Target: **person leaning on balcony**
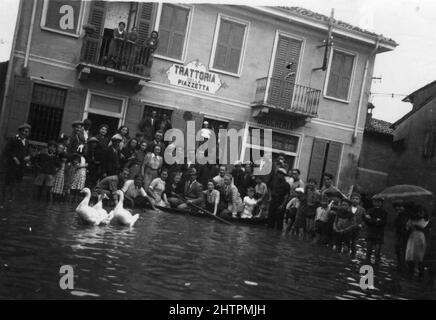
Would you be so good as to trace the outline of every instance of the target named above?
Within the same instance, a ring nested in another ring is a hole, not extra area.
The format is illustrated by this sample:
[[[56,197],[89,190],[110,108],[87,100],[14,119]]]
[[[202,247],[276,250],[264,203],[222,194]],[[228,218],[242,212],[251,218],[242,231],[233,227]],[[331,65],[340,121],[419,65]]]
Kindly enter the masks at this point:
[[[85,139],[83,133],[83,127],[84,123],[83,122],[78,120],[72,123],[73,131],[68,144],[67,151],[68,155],[71,156],[79,152],[80,153],[84,152],[85,144],[86,144]]]
[[[135,63],[135,59],[137,51],[137,43],[138,37],[137,26],[136,28],[135,26],[131,28],[130,32],[127,33],[124,54],[124,61],[130,66],[131,66]]]
[[[126,24],[123,22],[118,22],[118,27],[114,29],[114,37],[110,43],[109,50],[109,58],[112,63],[114,63],[115,67],[118,67],[120,62],[124,40],[126,36],[126,30],[125,32]]]
[[[157,31],[152,31],[149,38],[146,39],[145,44],[145,51],[141,63],[149,67],[152,61],[151,56],[153,54],[157,47],[159,42],[159,35]]]
[[[26,162],[30,161],[30,148],[28,138],[30,134],[31,126],[28,124],[24,124],[18,127],[18,134],[14,137],[9,139],[6,145],[3,153],[5,160],[6,170],[6,174],[3,189],[3,201],[13,201],[15,197],[16,188],[22,181],[26,164]]]

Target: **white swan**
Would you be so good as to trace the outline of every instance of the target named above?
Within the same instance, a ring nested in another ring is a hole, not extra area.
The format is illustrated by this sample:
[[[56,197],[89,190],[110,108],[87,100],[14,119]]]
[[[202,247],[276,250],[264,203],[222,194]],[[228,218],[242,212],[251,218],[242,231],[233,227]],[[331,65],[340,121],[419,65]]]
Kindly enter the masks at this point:
[[[111,213],[113,212],[114,217],[120,224],[132,227],[138,219],[139,218],[139,214],[132,215],[128,210],[124,209],[123,205],[124,197],[124,193],[120,190],[119,189],[116,193],[118,196],[118,203],[114,209]]]
[[[111,213],[109,215],[106,210],[103,207],[103,202],[102,204],[103,199],[108,199],[108,196],[104,193],[100,193],[98,196],[98,200],[96,204],[91,208],[95,209],[99,214],[101,219],[101,224],[109,224],[113,217],[113,211],[109,212]]]
[[[76,209],[76,211],[79,216],[82,220],[84,222],[88,224],[95,225],[95,226],[100,224],[102,220],[102,215],[94,208],[89,206],[89,202],[91,197],[91,192],[89,188],[85,188],[80,192],[86,194],[84,199],[80,202]]]

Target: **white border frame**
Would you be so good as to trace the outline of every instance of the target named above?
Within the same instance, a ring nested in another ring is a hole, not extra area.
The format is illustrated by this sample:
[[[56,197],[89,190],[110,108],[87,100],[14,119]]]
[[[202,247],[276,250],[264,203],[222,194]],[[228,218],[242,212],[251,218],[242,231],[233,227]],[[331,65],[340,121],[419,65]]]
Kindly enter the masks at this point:
[[[127,111],[128,103],[128,96],[123,96],[111,95],[101,91],[93,90],[88,89],[86,97],[85,106],[83,113],[83,121],[87,118],[89,113],[97,114],[110,117],[119,118],[119,122],[118,127],[124,125]],[[122,101],[122,109],[120,113],[118,113],[97,109],[90,108],[91,96],[93,95],[102,96],[104,97]]]
[[[79,38],[81,34],[82,25],[84,16],[85,10],[86,1],[82,0],[81,1],[79,14],[77,23],[76,32],[74,33],[70,33],[55,29],[50,28],[45,26],[46,21],[46,17],[48,8],[48,4],[50,0],[44,0],[43,5],[43,10],[42,10],[40,26],[42,30],[56,33],[68,36],[75,38]]]
[[[251,122],[246,122],[247,131],[248,133],[250,127],[258,129],[270,129],[274,132],[285,135],[297,137],[298,138],[297,151],[295,152],[291,152],[284,150],[277,149],[271,148],[266,148],[253,145],[251,143],[247,143],[247,141],[243,141],[244,148],[242,153],[245,157],[246,149],[251,148],[260,150],[261,148],[265,151],[275,153],[282,153],[288,156],[293,156],[294,160],[293,169],[299,169],[299,165],[301,152],[302,148],[302,142],[305,134],[291,132],[283,129],[270,127],[268,126],[263,126],[259,124]]]
[[[188,9],[188,21],[186,29],[185,37],[183,45],[182,56],[180,60],[162,55],[158,54],[154,54],[154,58],[182,64],[185,64],[187,53],[188,45],[189,43],[192,24],[194,14],[194,10],[195,6],[193,5],[182,4],[172,3],[163,3],[161,11],[158,7],[156,11],[155,25],[154,30],[159,32],[160,23],[162,17],[161,17],[163,10],[163,4],[167,4],[183,8]],[[156,15],[160,13],[159,17]]]
[[[274,66],[277,50],[279,38],[280,35],[293,39],[297,40],[302,42],[297,70],[297,73],[295,79],[295,84],[299,83],[301,73],[301,69],[303,65],[302,62],[304,55],[305,46],[306,42],[306,38],[298,36],[282,30],[278,29],[276,31],[272,54],[271,53],[270,65],[268,73],[267,81],[266,90],[264,97],[264,103],[266,103],[268,96],[271,79],[273,72]],[[294,91],[295,94],[295,90]]]
[[[324,98],[340,102],[349,104],[351,102],[351,98],[352,92],[354,86],[355,76],[357,65],[359,54],[356,52],[337,47],[332,47],[332,50],[330,50],[328,67],[324,84],[323,92],[323,96]],[[336,51],[340,52],[354,56],[352,71],[350,79],[350,85],[348,91],[347,98],[346,100],[334,97],[328,96],[327,93],[327,89],[329,81],[330,74],[334,51]]]
[[[217,14],[217,20],[215,30],[209,64],[209,70],[218,73],[233,76],[238,78],[242,75],[242,70],[245,59],[245,54],[246,50],[247,42],[250,26],[250,21],[244,20],[237,18],[232,17],[221,13]],[[238,72],[236,73],[218,69],[213,67],[215,57],[217,42],[221,25],[222,19],[241,24],[245,26],[243,41],[241,49],[241,53],[238,68]]]

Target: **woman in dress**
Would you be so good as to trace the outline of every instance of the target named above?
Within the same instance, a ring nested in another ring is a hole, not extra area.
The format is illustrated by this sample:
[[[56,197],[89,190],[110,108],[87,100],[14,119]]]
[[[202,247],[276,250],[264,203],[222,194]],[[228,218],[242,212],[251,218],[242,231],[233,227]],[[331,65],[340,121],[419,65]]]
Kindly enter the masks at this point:
[[[110,139],[108,136],[109,126],[106,124],[101,124],[99,128],[99,133],[96,137],[99,142],[99,146],[103,149],[105,149],[109,146],[110,140]]]
[[[163,169],[160,174],[160,176],[154,179],[151,183],[148,189],[148,193],[153,204],[153,205],[157,206],[166,207],[170,207],[170,204],[167,199],[165,191],[166,189],[166,181],[168,177],[168,171],[165,169]]]
[[[135,154],[137,150],[138,146],[138,140],[135,138],[133,138],[128,141],[128,143],[121,149],[120,154],[120,160],[121,160],[120,164],[122,168],[126,167],[127,163],[135,158]]]
[[[238,212],[241,212],[243,208],[243,204],[239,192],[237,188],[233,182],[233,178],[231,174],[226,174],[224,177],[224,184],[221,193],[220,198],[219,211],[221,215],[225,216],[229,216],[237,217]]]
[[[135,175],[141,174],[142,176],[142,169],[147,152],[148,145],[146,141],[142,141],[139,146],[139,150],[136,150],[134,154],[130,159],[125,165],[124,167],[128,168],[130,171],[129,175],[129,179],[134,179]]]
[[[424,266],[423,262],[427,247],[426,237],[425,234],[425,230],[428,225],[429,221],[426,216],[425,209],[420,206],[415,206],[406,226],[410,233],[408,238],[405,256],[405,260],[408,266],[409,270],[409,277],[412,277],[417,264],[420,278],[424,275]]]
[[[143,170],[144,182],[144,188],[147,190],[153,180],[158,177],[158,172],[161,168],[163,164],[163,159],[160,155],[161,151],[161,147],[157,144],[154,148],[152,154],[151,152],[147,154],[144,160]]]
[[[209,180],[207,184],[207,190],[203,191],[205,195],[205,199],[206,209],[207,210],[215,215],[216,215],[218,211],[218,207],[220,200],[220,195],[219,191],[215,189],[215,185],[213,180]]]
[[[129,129],[127,126],[123,125],[117,131],[118,135],[119,133],[122,138],[122,140],[120,143],[120,150],[124,148],[126,146],[130,139],[129,133]]]

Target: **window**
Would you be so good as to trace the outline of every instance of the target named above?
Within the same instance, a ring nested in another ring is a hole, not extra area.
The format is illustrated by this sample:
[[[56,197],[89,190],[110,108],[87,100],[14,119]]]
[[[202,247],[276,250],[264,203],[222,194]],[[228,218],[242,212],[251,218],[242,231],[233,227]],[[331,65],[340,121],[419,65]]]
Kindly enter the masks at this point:
[[[309,171],[308,175],[307,180],[312,179],[318,182],[319,186],[322,186],[323,182],[323,176],[325,173],[329,173],[333,175],[336,182],[338,176],[342,153],[342,144],[340,143],[317,138],[315,138],[313,144],[311,157],[309,167]]]
[[[349,101],[349,95],[353,73],[355,58],[355,54],[348,53],[334,49],[332,54],[331,63],[329,69],[328,77],[327,86],[325,94],[328,97],[335,98],[344,101]]]
[[[119,127],[119,126],[123,124],[125,116],[127,99],[120,97],[116,97],[92,92],[88,92],[87,101],[85,109],[84,118],[87,118],[91,120],[93,125],[91,129],[91,134],[94,135],[98,134],[98,129],[101,124],[107,124],[109,127],[109,135],[114,134]]]
[[[162,8],[161,20],[159,27],[159,44],[155,53],[155,54],[180,61],[184,59],[184,49],[187,37],[188,23],[190,13],[190,9],[185,7],[169,4],[164,4]]]
[[[270,152],[272,155],[273,160],[280,154],[285,155],[285,160],[290,168],[294,168],[296,159],[298,155],[298,149],[300,138],[297,136],[282,133],[274,131],[272,131],[272,148],[266,147],[264,143],[263,133],[265,128],[251,127],[249,129],[249,133],[246,147],[244,160],[249,160],[255,162],[256,159],[252,158],[251,150],[255,149],[260,150],[264,150],[259,153],[263,156],[265,152]],[[253,129],[260,129],[260,141],[255,141],[251,139],[252,135]]]
[[[207,121],[209,124],[209,128],[214,131],[216,137],[219,139],[219,130],[222,129],[227,129],[229,123],[226,121],[222,121],[215,119],[204,117],[203,121]]]
[[[45,30],[51,31],[75,37],[79,37],[81,30],[81,25],[83,6],[83,1],[52,0],[45,0],[44,3],[41,21],[41,28]]]
[[[216,71],[220,71],[235,75],[239,75],[241,70],[241,62],[245,45],[246,35],[246,30],[248,26],[248,22],[242,22],[242,21],[227,17],[219,16],[217,26],[218,33],[215,35],[214,44],[212,52],[212,59],[211,57],[212,64],[210,68]]]
[[[30,138],[30,140],[41,142],[47,142],[58,138],[60,131],[66,95],[66,91],[67,90],[40,84],[34,84],[31,103],[28,117],[28,121],[32,128]]]

